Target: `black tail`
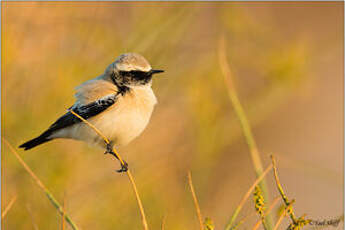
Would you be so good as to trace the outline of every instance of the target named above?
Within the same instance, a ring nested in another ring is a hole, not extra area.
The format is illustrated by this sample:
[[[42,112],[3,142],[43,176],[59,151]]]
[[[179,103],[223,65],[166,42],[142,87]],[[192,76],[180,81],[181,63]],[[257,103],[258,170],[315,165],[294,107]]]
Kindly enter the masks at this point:
[[[44,133],[37,137],[31,140],[26,142],[18,147],[20,148],[24,148],[24,150],[28,150],[37,146],[44,143],[49,141],[53,139],[47,138],[50,136],[50,132],[44,132]]]

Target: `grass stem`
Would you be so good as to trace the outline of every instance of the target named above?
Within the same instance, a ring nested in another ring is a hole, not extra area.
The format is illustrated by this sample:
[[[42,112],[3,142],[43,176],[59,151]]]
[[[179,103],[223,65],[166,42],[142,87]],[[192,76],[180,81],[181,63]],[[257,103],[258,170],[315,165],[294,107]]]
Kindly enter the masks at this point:
[[[6,207],[2,212],[1,217],[1,219],[5,219],[4,218],[15,202],[17,197],[18,196],[14,196],[10,201],[8,205]]]
[[[278,202],[280,199],[280,197],[276,197],[265,213],[264,215],[267,216],[272,210]],[[260,219],[254,226],[252,230],[257,230],[262,222],[262,219]]]
[[[273,155],[271,155],[272,162],[274,171],[275,183],[276,181],[277,188],[280,194],[285,205],[289,215],[294,224],[298,223],[297,222],[297,220],[293,211],[292,203],[294,202],[290,201],[289,201],[282,187],[279,179],[277,170],[276,161]]]
[[[250,196],[252,192],[259,183],[263,180],[266,175],[272,168],[273,167],[272,164],[268,166],[264,172],[260,175],[249,189],[242,199],[240,203],[237,207],[229,222],[226,226],[225,228],[226,230],[230,230],[233,225],[234,224],[237,217],[245,203],[248,199]]]
[[[273,230],[277,230],[281,223],[284,218],[288,212],[289,209],[291,208],[292,204],[291,202],[290,205],[289,205],[285,208],[283,212],[279,218],[273,229]]]
[[[203,220],[200,208],[196,195],[192,180],[191,172],[189,170],[188,175],[188,181],[189,185],[192,195],[194,203],[196,209],[197,215],[199,222],[200,230],[203,230],[204,228],[203,224]]]
[[[66,203],[66,194],[64,194],[63,203],[63,213],[61,223],[61,230],[65,230],[65,213],[66,207],[65,209]]]
[[[2,141],[7,145],[11,152],[12,152],[19,162],[29,174],[33,179],[36,183],[42,190],[48,198],[49,200],[58,211],[60,215],[65,215],[65,220],[67,221],[72,228],[74,230],[78,230],[78,228],[76,225],[69,216],[70,215],[65,214],[62,207],[52,194],[41,181],[34,173],[21,157],[19,155],[11,144],[3,137],[2,136]]]
[[[161,230],[165,230],[166,218],[165,214],[162,219],[161,228]]]
[[[149,230],[147,222],[146,217],[142,203],[137,189],[136,184],[132,175],[129,169],[126,172],[127,175],[131,183],[139,208],[141,214],[141,218],[144,230]],[[70,112],[81,120],[85,123],[91,128],[100,136],[101,136],[106,143],[109,144],[110,142],[107,137],[104,136],[95,126],[79,115],[72,110],[69,110]],[[122,165],[124,165],[124,161],[116,150],[114,146],[113,148],[113,151],[116,155]]]
[[[248,120],[241,103],[238,97],[236,89],[233,82],[233,78],[232,73],[229,66],[226,55],[226,47],[224,35],[220,40],[219,44],[219,48],[218,52],[220,65],[224,78],[224,80],[228,90],[228,94],[241,125],[245,139],[248,145],[254,168],[257,177],[260,177],[263,172],[263,168],[259,152]],[[269,202],[268,190],[266,184],[265,180],[260,181],[260,187],[263,193],[264,201]],[[272,221],[270,216],[271,215],[267,216],[265,221],[267,225],[268,230],[272,229]]]

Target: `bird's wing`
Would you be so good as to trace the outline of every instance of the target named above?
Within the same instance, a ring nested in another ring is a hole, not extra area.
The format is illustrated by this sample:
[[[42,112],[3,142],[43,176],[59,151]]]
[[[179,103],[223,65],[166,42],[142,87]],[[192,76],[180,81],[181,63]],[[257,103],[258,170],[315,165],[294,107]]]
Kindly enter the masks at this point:
[[[72,110],[83,118],[86,119],[90,118],[99,114],[111,106],[117,101],[119,94],[120,93],[114,93],[116,94],[111,94],[103,97],[93,102],[89,103],[85,105],[76,104],[70,108],[72,109]],[[74,115],[69,111],[64,115],[58,119],[55,123],[52,124],[46,132],[52,133],[56,131],[75,124],[81,122],[81,119],[80,119]]]
[[[116,93],[119,91],[116,85],[109,81],[105,80],[101,78],[102,76],[93,79],[85,82],[77,87],[76,88],[76,93],[75,95],[77,103],[82,104],[88,104],[93,102],[107,95],[114,94],[112,93]]]

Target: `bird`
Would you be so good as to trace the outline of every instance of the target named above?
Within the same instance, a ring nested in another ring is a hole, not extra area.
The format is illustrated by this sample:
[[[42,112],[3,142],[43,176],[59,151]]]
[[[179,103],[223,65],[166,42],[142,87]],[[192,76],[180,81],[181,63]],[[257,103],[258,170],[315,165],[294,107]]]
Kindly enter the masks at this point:
[[[113,145],[126,145],[143,132],[149,121],[154,108],[157,103],[157,99],[152,89],[152,77],[156,74],[165,72],[163,70],[153,69],[149,63],[142,55],[135,53],[126,53],[117,57],[114,62],[109,65],[101,75],[93,79],[87,81],[76,87],[75,102],[64,115],[59,118],[46,130],[42,134],[35,138],[26,142],[18,147],[28,150],[52,140],[62,138],[72,139],[89,143],[106,149],[105,153],[109,153],[113,155],[118,159],[117,155],[113,151]],[[110,143],[105,143],[103,139],[84,122],[72,113],[71,110],[95,126],[99,130],[109,139]],[[125,172],[129,169],[127,162],[123,161],[121,168],[118,172]]]

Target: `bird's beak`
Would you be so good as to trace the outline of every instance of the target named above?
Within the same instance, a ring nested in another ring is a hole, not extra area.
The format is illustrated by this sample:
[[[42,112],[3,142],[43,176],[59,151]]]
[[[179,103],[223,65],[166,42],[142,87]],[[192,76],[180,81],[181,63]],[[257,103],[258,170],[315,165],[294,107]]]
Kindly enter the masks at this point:
[[[149,71],[151,72],[150,73],[151,75],[164,72],[164,70],[157,70],[153,69]]]

